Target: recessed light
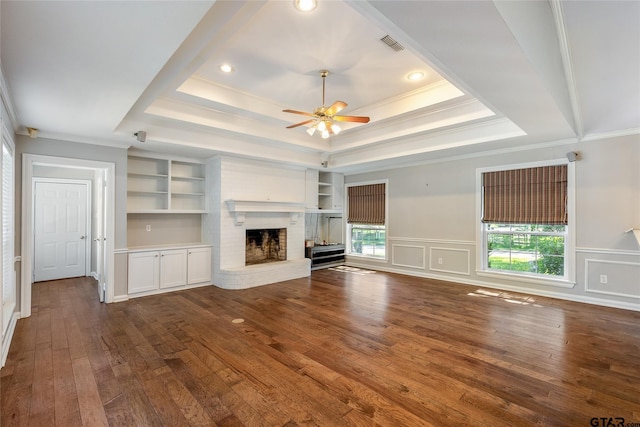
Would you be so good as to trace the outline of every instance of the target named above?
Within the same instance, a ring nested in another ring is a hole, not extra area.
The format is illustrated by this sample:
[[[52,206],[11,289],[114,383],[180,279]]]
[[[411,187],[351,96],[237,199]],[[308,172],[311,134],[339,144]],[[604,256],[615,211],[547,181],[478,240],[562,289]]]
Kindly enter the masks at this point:
[[[416,81],[422,79],[424,76],[424,72],[418,71],[416,72],[412,72],[407,75],[407,79],[412,81]]]
[[[315,9],[317,5],[317,1],[315,0],[294,0],[294,5],[296,9],[303,12],[307,12],[311,11]]]
[[[224,72],[225,73],[230,73],[234,71],[234,69],[231,65],[227,64],[223,64],[219,66],[220,70]]]

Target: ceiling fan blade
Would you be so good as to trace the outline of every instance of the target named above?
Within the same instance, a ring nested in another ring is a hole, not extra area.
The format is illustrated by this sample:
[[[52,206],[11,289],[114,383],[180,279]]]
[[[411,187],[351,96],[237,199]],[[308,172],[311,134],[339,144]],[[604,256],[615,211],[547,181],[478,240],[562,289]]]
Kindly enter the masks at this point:
[[[315,119],[311,119],[295,124],[285,127],[288,129],[293,128],[307,124],[311,123],[315,121]]]
[[[312,113],[299,111],[295,110],[286,109],[281,111],[289,113],[304,115],[307,116],[314,116],[314,114]]]
[[[330,117],[331,117],[336,114],[347,106],[347,103],[346,103],[342,101],[336,101],[329,107],[325,110],[325,114]]]
[[[367,123],[371,120],[370,119],[369,117],[361,116],[333,116],[332,119],[336,121],[343,122],[352,122],[363,123]]]

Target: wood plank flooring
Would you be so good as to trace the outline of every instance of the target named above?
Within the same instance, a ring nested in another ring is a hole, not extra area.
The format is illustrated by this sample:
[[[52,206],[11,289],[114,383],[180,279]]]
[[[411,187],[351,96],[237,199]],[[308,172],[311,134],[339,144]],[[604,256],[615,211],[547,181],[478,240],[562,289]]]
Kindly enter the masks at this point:
[[[19,321],[6,365],[0,372],[1,426],[408,426],[594,426],[592,418],[624,418],[625,425],[640,425],[640,313],[377,272],[317,270],[310,277],[247,290],[231,291],[205,287],[105,305],[98,302],[94,282],[85,278],[38,283],[33,286],[33,316]]]

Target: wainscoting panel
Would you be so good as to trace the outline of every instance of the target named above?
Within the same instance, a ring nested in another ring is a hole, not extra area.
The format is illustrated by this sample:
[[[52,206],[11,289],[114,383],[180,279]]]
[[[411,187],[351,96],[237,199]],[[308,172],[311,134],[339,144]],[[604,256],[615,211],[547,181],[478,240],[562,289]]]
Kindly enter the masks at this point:
[[[425,249],[423,246],[392,244],[392,265],[396,266],[414,268],[425,269]]]
[[[585,288],[587,292],[626,297],[636,298],[640,297],[640,263],[620,261],[602,260],[587,258],[585,261]]]
[[[471,266],[470,265],[471,259],[470,254],[470,250],[466,249],[458,249],[438,247],[430,247],[429,254],[429,270],[434,271],[457,274],[470,275]]]

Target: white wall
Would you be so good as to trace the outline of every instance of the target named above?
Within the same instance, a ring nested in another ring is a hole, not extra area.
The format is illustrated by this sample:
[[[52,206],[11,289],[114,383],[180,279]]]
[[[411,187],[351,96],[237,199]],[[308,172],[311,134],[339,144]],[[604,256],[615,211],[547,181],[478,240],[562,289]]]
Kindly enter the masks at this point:
[[[345,183],[352,183],[383,179],[389,179],[388,260],[384,262],[367,260],[359,257],[347,257],[350,264],[466,283],[476,286],[487,286],[640,310],[640,248],[632,233],[624,233],[630,227],[640,227],[640,137],[635,135],[574,144],[560,144],[550,148],[499,153],[446,161],[407,168],[386,170],[370,173],[346,176]],[[476,169],[481,168],[563,158],[568,151],[580,151],[582,159],[575,163],[576,174],[576,251],[572,254],[576,260],[576,285],[571,289],[530,282],[489,278],[476,274],[476,226],[478,222],[476,211]],[[600,274],[606,274],[609,279],[605,287],[598,282]],[[435,262],[439,258],[446,260],[442,265]]]

